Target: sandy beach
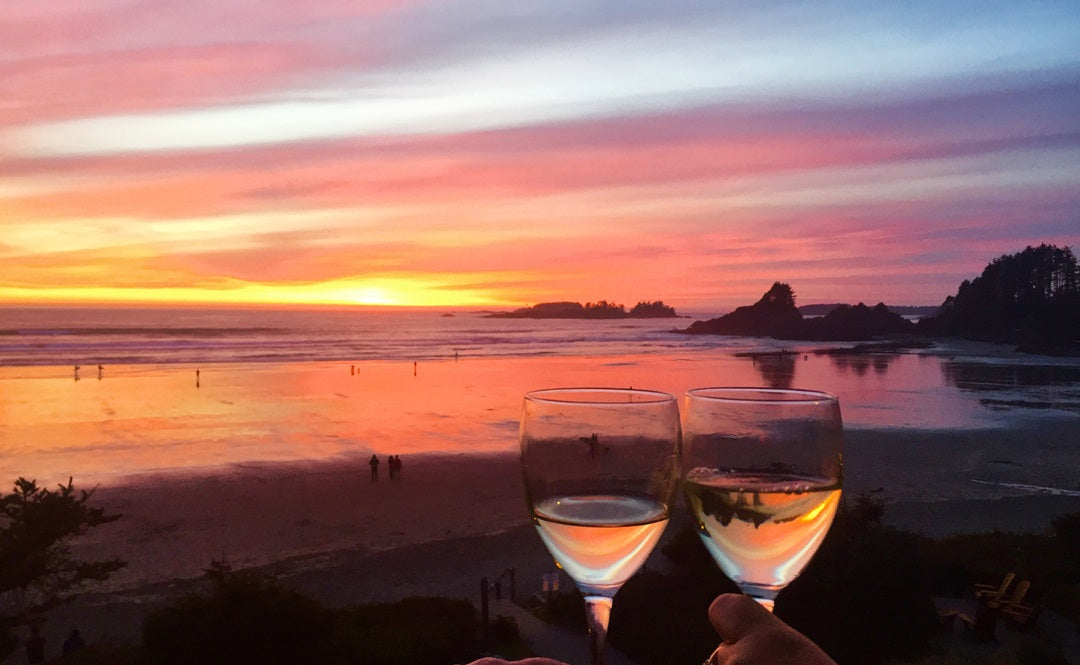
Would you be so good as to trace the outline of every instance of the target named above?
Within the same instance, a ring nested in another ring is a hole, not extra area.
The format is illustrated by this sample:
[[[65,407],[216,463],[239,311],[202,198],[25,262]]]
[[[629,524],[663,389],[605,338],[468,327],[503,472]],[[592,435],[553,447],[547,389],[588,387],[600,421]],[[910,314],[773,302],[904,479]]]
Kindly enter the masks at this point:
[[[128,641],[138,638],[139,617],[151,607],[183,590],[214,559],[223,558],[236,567],[261,566],[285,582],[336,606],[422,595],[456,596],[478,601],[481,576],[493,579],[508,566],[516,569],[518,593],[538,592],[541,574],[555,569],[525,514],[516,456],[502,455],[423,455],[407,458],[401,479],[370,481],[367,463],[251,464],[220,473],[188,477],[150,476],[97,491],[98,503],[124,515],[121,520],[97,530],[79,543],[80,554],[123,556],[130,564],[98,592],[54,613],[50,626],[78,625],[98,640]],[[845,483],[848,496],[868,491],[888,502],[886,518],[892,524],[933,536],[993,530],[1042,532],[1061,514],[1080,510],[1080,483],[1070,472],[1080,467],[1080,419],[1021,421],[1014,428],[971,433],[888,430],[855,430],[847,433]],[[1060,483],[1056,491],[1034,489],[1035,481]],[[675,525],[686,519],[680,505]]]
[[[367,461],[246,464],[203,476],[152,475],[97,489],[96,503],[124,517],[83,537],[79,548],[90,556],[105,556],[118,549],[130,564],[108,583],[114,588],[128,588],[168,579],[195,577],[212,559],[223,559],[237,567],[259,566],[286,559],[311,558],[330,552],[375,553],[429,543],[512,532],[530,524],[524,506],[517,456],[510,454],[405,456],[402,476],[390,480],[383,462],[378,481],[372,481]],[[845,495],[871,493],[889,503],[889,520],[932,536],[992,529],[1042,531],[1056,513],[1080,509],[1080,419],[1018,423],[1014,428],[970,432],[911,430],[850,430],[845,437]]]

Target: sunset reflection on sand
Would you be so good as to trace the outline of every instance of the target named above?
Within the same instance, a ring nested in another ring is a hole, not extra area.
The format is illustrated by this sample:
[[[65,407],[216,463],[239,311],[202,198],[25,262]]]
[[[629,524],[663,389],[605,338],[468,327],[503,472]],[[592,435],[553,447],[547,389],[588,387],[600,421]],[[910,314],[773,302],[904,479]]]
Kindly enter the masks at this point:
[[[81,380],[74,382],[71,367],[0,368],[0,469],[5,477],[21,475],[56,483],[72,475],[85,481],[106,482],[124,476],[162,470],[193,471],[249,462],[308,461],[395,454],[450,453],[505,453],[515,450],[521,397],[526,391],[542,387],[597,386],[652,388],[679,394],[692,387],[723,385],[800,387],[831,391],[840,397],[846,427],[946,429],[999,426],[1002,414],[979,403],[984,393],[956,380],[956,368],[941,357],[911,354],[850,356],[818,355],[808,351],[777,358],[753,358],[706,352],[601,357],[489,358],[419,362],[415,376],[412,362],[306,363],[188,366],[107,366],[101,380],[84,369]]]

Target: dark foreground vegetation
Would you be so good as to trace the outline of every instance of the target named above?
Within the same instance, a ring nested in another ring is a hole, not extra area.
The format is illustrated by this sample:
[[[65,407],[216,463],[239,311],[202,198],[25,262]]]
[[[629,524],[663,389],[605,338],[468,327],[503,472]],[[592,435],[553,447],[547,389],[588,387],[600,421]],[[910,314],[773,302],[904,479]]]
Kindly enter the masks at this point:
[[[1058,517],[1049,534],[984,533],[932,540],[883,524],[884,504],[864,496],[844,501],[830,532],[809,567],[778,599],[776,613],[823,647],[839,664],[1000,662],[956,659],[942,649],[943,621],[932,600],[936,597],[970,597],[976,583],[995,584],[1010,572],[1032,584],[1025,600],[1038,613],[1053,613],[1080,628],[1080,512]],[[212,665],[304,663],[308,665],[448,665],[467,662],[490,652],[516,659],[528,655],[512,619],[497,617],[484,636],[477,610],[467,599],[413,598],[392,603],[330,608],[261,574],[213,563],[199,588],[148,613],[138,646],[91,645],[49,662],[91,665]],[[86,504],[90,494],[77,492],[70,482],[54,491],[22,479],[11,494],[0,495],[0,552],[3,606],[0,660],[22,646],[16,638],[81,582],[105,578],[121,562],[80,562],[71,558],[64,545],[65,538],[116,518]],[[638,573],[620,591],[611,622],[610,642],[641,665],[700,664],[718,642],[705,610],[717,594],[736,590],[707,554],[693,528],[676,531],[662,549],[668,566]],[[557,595],[539,610],[548,620],[584,630],[583,604],[578,593]],[[1066,662],[1055,643],[1031,639],[1006,662],[1059,665]]]
[[[1044,244],[1037,247],[1029,247],[1016,254],[1004,255],[990,262],[979,277],[961,282],[956,294],[945,299],[934,316],[921,318],[917,325],[880,303],[872,308],[862,304],[833,306],[823,317],[805,318],[795,304],[795,293],[789,285],[777,281],[755,304],[738,308],[727,315],[705,321],[697,321],[682,332],[693,334],[719,334],[775,337],[780,339],[830,341],[851,341],[900,336],[955,336],[972,339],[1016,344],[1020,350],[1039,353],[1062,354],[1080,354],[1080,265],[1070,248]]]
[[[376,665],[449,664],[471,661],[482,652],[478,614],[470,601],[440,598],[412,598],[394,603],[365,605],[331,610],[314,600],[276,584],[273,580],[251,572],[234,572],[218,564],[207,572],[209,588],[154,612],[145,620],[140,662],[166,665],[227,664],[244,663],[279,664]]]
[[[258,573],[232,570],[217,562],[207,572],[204,588],[150,613],[144,621],[142,645],[124,647],[93,645],[48,662],[83,665],[451,665],[471,661],[494,649],[515,657],[523,654],[513,621],[499,616],[487,644],[482,643],[478,613],[468,600],[437,598],[410,598],[398,602],[331,609]]]
[[[18,648],[14,631],[17,627],[36,624],[51,609],[69,598],[88,582],[105,580],[113,572],[123,567],[126,563],[117,559],[90,561],[73,557],[66,544],[69,538],[119,518],[89,504],[91,492],[77,490],[71,481],[54,489],[39,487],[35,481],[19,478],[10,493],[0,494],[0,660]]]
[[[1008,571],[1032,582],[1029,600],[1080,625],[1080,513],[1059,517],[1051,535],[989,533],[931,540],[883,524],[884,506],[864,496],[844,504],[827,538],[807,569],[777,600],[775,613],[823,647],[841,665],[870,665],[901,662],[954,663],[970,662],[944,652],[941,640],[946,629],[932,601],[935,596],[971,596],[974,583],[997,583]],[[700,664],[716,646],[718,638],[706,618],[706,609],[716,594],[737,591],[733,584],[720,573],[693,530],[686,527],[662,549],[671,566],[666,572],[642,571],[622,588],[613,609],[610,642],[640,665]],[[565,594],[542,611],[561,624],[584,627],[582,600],[575,594]],[[1032,639],[1012,661],[984,661],[1059,664],[1066,662],[1055,646]]]

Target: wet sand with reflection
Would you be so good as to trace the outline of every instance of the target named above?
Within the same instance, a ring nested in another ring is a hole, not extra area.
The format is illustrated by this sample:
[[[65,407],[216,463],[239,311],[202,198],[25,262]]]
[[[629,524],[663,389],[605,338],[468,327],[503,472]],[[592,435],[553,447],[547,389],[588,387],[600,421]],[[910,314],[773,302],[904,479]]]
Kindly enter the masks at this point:
[[[515,451],[521,395],[532,388],[564,386],[604,386],[653,388],[679,394],[692,387],[727,385],[813,388],[838,394],[848,429],[980,430],[1009,427],[1015,419],[1041,413],[1048,417],[1080,414],[1080,363],[1031,365],[1031,358],[1005,359],[999,356],[913,353],[816,355],[810,347],[773,358],[743,358],[716,351],[601,357],[491,358],[420,362],[415,373],[412,362],[245,364],[194,366],[108,366],[102,379],[72,380],[71,367],[0,367],[0,477],[22,475],[52,484],[74,476],[78,482],[111,484],[147,472],[198,474],[244,463],[365,459],[371,455],[442,453],[482,454]]]

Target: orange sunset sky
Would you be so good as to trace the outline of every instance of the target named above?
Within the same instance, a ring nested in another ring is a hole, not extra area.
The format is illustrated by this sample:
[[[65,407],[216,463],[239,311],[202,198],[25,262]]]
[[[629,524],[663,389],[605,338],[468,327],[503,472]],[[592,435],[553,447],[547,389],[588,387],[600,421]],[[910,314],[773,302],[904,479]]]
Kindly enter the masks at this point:
[[[791,283],[802,302],[938,304],[994,257],[1042,242],[1080,246],[1080,4],[1070,1],[728,2],[557,0],[535,3],[476,0],[258,0],[44,0],[4,3],[0,10],[0,303],[269,303],[508,307],[553,300],[662,300],[684,310],[722,310],[756,300],[775,279]]]

